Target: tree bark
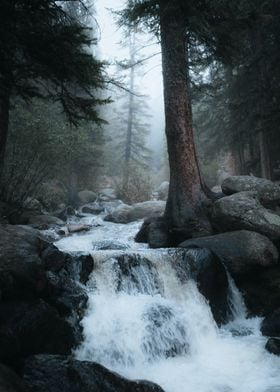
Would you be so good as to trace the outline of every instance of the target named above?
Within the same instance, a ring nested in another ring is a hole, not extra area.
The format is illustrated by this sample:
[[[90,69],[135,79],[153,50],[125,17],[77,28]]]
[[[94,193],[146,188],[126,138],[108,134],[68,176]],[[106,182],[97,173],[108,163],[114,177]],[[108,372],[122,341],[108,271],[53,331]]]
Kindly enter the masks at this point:
[[[208,234],[212,230],[204,209],[205,196],[197,159],[194,142],[190,101],[188,95],[186,65],[186,25],[182,13],[168,2],[161,0],[160,5],[160,17],[161,39],[163,70],[164,97],[165,109],[166,131],[170,170],[170,184],[168,198],[165,213],[165,218],[169,228],[174,232],[181,232],[187,236]]]

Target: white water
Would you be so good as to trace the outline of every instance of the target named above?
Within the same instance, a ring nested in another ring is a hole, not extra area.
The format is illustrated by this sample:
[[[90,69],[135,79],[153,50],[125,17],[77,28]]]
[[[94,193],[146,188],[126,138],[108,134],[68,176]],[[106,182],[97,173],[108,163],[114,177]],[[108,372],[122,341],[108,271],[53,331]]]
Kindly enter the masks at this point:
[[[88,285],[89,305],[83,323],[85,340],[76,353],[78,359],[96,361],[128,378],[149,380],[158,384],[167,392],[280,392],[280,359],[264,350],[266,339],[260,333],[261,318],[246,319],[246,310],[241,297],[232,280],[230,280],[232,309],[234,316],[234,321],[219,329],[213,319],[209,306],[198,290],[194,281],[190,279],[184,284],[180,282],[172,265],[171,259],[178,256],[175,250],[145,250],[131,241],[140,224],[120,225],[99,222],[105,226],[94,228],[86,235],[81,234],[66,238],[56,243],[61,250],[85,252],[89,251],[93,254],[95,267]],[[108,238],[124,243],[129,247],[129,251],[94,251],[95,243]],[[136,263],[126,255],[136,251]]]

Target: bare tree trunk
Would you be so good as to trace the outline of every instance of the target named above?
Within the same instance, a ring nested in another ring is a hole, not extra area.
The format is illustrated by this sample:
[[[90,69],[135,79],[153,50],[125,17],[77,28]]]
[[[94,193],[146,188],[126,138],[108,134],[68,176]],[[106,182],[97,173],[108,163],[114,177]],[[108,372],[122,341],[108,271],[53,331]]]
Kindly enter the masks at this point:
[[[266,139],[265,135],[263,131],[260,131],[258,136],[259,140],[260,159],[261,173],[261,177],[268,179],[271,179],[271,167],[270,162],[267,145]]]
[[[0,95],[0,168],[4,167],[3,166],[5,151],[7,140],[9,124],[9,119],[10,99],[9,94],[2,94],[4,95]]]
[[[132,142],[133,120],[133,115],[134,95],[133,95],[135,80],[135,32],[132,28],[130,35],[130,60],[131,68],[130,66],[129,86],[130,92],[129,97],[128,116],[126,136],[125,154],[124,167],[124,173],[123,184],[125,189],[127,190],[129,181],[130,173],[131,149]]]
[[[188,94],[186,71],[186,32],[185,21],[181,13],[168,2],[161,0],[160,18],[164,93],[165,109],[166,131],[170,170],[170,182],[169,193],[165,213],[165,217],[170,231],[181,233],[186,236],[207,234],[212,230],[204,209],[204,202],[206,198],[203,189],[195,148],[193,134],[191,110]]]

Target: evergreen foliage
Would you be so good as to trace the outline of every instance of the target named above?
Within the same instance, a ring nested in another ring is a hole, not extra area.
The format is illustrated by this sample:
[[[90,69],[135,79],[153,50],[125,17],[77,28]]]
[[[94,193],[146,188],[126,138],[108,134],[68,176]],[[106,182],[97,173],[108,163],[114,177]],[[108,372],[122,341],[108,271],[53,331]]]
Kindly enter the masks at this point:
[[[2,0],[0,4],[0,111],[2,115],[2,121],[0,121],[0,145],[2,154],[7,136],[9,104],[10,98],[14,96],[27,100],[34,97],[38,97],[51,100],[59,103],[71,123],[77,125],[80,120],[85,119],[97,122],[101,121],[98,112],[98,105],[105,102],[96,92],[104,86],[103,70],[104,64],[92,56],[91,47],[96,41],[90,36],[90,30],[77,19],[68,14],[63,7],[63,3],[52,0]],[[78,0],[71,3],[80,3]]]

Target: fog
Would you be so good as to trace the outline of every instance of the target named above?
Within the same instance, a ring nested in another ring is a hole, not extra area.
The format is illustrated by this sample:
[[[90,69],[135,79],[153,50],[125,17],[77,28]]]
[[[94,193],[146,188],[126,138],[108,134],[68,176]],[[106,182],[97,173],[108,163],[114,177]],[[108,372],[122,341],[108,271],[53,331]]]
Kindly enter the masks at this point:
[[[149,121],[151,124],[151,131],[148,144],[150,148],[156,152],[163,146],[164,140],[164,122],[163,99],[162,72],[161,61],[160,46],[152,36],[147,33],[139,35],[138,39],[143,40],[143,48],[141,51],[141,57],[146,58],[150,57],[141,66],[141,75],[137,77],[137,83],[140,87],[139,94],[144,94],[149,96],[148,103],[150,110],[151,118]],[[117,26],[116,19],[112,11],[116,11],[122,9],[125,2],[122,0],[98,0],[95,2],[96,16],[99,27],[99,40],[98,44],[100,57],[111,64],[108,68],[109,75],[116,77],[116,62],[121,61],[128,58],[129,54],[129,49],[122,46],[124,39],[124,31]]]

